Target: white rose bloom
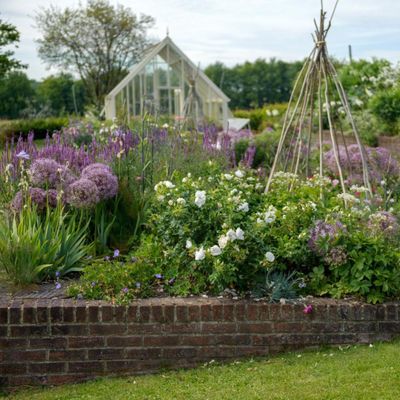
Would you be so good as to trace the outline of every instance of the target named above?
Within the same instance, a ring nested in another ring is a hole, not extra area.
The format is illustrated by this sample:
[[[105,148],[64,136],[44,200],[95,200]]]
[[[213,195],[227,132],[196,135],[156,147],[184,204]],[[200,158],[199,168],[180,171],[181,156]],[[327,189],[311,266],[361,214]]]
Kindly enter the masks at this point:
[[[241,228],[237,228],[235,234],[237,239],[240,240],[244,240],[244,232]]]
[[[249,210],[249,206],[247,202],[242,203],[240,206],[239,204],[238,211],[248,212]]]
[[[186,240],[186,246],[185,244],[186,249],[188,249],[192,248],[192,242],[190,240]]]
[[[264,220],[260,218],[257,218],[256,222],[258,223],[256,224],[260,224],[264,223]]]
[[[226,235],[230,241],[235,241],[237,239],[235,231],[231,229],[229,229]]]
[[[164,197],[166,196],[160,195],[158,197],[157,195],[157,200],[162,201],[166,198]]]
[[[186,183],[188,180],[187,176],[186,178],[185,176],[182,180],[182,183]]]
[[[225,179],[229,181],[230,180],[234,177],[230,174],[224,174]]]
[[[239,170],[235,171],[235,176],[239,178],[243,178],[245,175],[243,171]]]
[[[202,246],[199,250],[195,251],[195,260],[198,261],[204,260],[205,256],[206,255],[204,250]]]
[[[182,205],[186,204],[186,200],[183,198],[178,198],[177,201],[177,203]]]
[[[172,206],[174,204],[173,200],[169,200],[168,203],[169,206]]]
[[[222,253],[221,248],[217,245],[215,245],[210,248],[210,252],[212,256],[218,256]]]
[[[267,261],[272,263],[273,262],[275,261],[275,257],[273,253],[271,252],[266,252],[265,257]]]
[[[206,200],[206,192],[204,191],[196,191],[195,196],[195,204],[200,208],[205,204]]]
[[[218,244],[221,249],[224,249],[227,245],[229,241],[229,238],[226,236],[225,235],[221,236],[218,240]]]
[[[165,181],[163,182],[165,186],[169,189],[175,188],[175,186],[172,182],[168,181]]]

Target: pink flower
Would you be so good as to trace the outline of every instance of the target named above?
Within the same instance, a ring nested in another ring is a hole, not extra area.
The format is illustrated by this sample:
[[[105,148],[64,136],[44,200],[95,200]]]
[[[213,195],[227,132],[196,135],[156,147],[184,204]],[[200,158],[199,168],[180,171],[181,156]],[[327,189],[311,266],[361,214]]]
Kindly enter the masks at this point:
[[[313,309],[312,305],[306,305],[304,309],[303,308],[303,313],[306,314],[311,314],[313,310]]]

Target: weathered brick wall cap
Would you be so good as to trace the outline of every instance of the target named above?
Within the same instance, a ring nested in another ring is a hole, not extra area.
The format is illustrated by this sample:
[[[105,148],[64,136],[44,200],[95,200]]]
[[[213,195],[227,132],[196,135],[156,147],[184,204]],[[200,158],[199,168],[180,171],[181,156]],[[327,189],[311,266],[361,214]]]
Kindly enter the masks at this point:
[[[265,356],[279,352],[323,345],[366,343],[378,340],[389,340],[400,334],[400,303],[387,303],[380,305],[372,305],[339,301],[311,299],[295,304],[271,304],[255,301],[195,297],[189,298],[157,298],[138,300],[126,306],[116,305],[101,301],[88,301],[68,299],[16,300],[0,304],[0,384],[11,386],[43,384],[51,385],[84,380],[102,376],[150,373],[163,368],[191,367],[213,359],[220,361],[252,356]],[[313,306],[310,313],[305,314],[305,304]]]

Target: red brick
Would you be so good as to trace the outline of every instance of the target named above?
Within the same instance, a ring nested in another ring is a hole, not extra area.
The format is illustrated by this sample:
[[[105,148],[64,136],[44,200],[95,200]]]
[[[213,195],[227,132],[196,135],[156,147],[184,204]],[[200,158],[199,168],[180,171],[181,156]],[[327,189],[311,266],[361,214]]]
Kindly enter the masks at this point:
[[[57,336],[64,336],[66,335],[71,336],[85,336],[88,332],[88,328],[86,324],[62,324],[58,325],[52,325],[51,328],[52,335]]]
[[[124,349],[110,349],[106,348],[108,349],[93,349],[88,351],[88,356],[89,360],[116,360],[123,359],[125,358],[125,354]]]
[[[188,307],[185,305],[177,305],[175,308],[176,318],[176,322],[188,322]]]
[[[269,322],[260,322],[258,323],[239,323],[238,326],[238,332],[243,333],[271,333],[273,329],[273,323]]]
[[[157,322],[161,323],[164,322],[163,308],[161,305],[151,306],[151,318],[152,322]]]
[[[246,312],[247,314],[247,320],[250,321],[257,321],[258,319],[258,304],[250,303],[248,303]]]
[[[29,345],[31,348],[50,349],[62,349],[66,348],[67,344],[67,338],[63,337],[48,337],[46,338],[30,338],[29,341]]]
[[[20,324],[22,321],[22,301],[14,301],[9,308],[9,323],[12,324]]]
[[[185,334],[194,333],[194,334],[202,332],[201,331],[201,324],[197,322],[193,322],[191,323],[182,323],[168,324],[163,327],[163,331],[166,333]]]
[[[224,304],[223,307],[223,320],[226,321],[233,321],[235,320],[234,315],[234,305],[232,304]]]
[[[62,373],[65,371],[66,363],[62,362],[54,362],[50,363],[33,363],[29,364],[29,373],[34,374],[53,374]]]
[[[197,349],[193,348],[186,348],[178,347],[176,348],[163,348],[163,358],[166,359],[182,358],[184,359],[193,358],[197,356]]]
[[[113,336],[107,338],[107,347],[123,347],[121,348],[132,347],[141,346],[143,343],[143,336],[129,336],[117,337]]]
[[[222,321],[223,319],[223,305],[221,304],[214,304],[212,307],[213,321]]]
[[[49,330],[47,326],[45,325],[28,325],[23,326],[11,326],[10,329],[10,336],[13,337],[19,337],[36,336],[36,335],[40,336],[44,336],[49,334]]]
[[[145,336],[144,339],[144,346],[175,346],[179,344],[179,336]]]
[[[151,307],[147,306],[140,306],[139,311],[139,321],[143,323],[151,322],[150,321]]]
[[[277,321],[281,319],[281,311],[280,304],[270,304],[269,307],[269,312],[270,320],[273,321]]]
[[[96,304],[92,305],[89,305],[87,310],[88,316],[88,321],[91,323],[96,323],[100,322],[100,307]]]
[[[26,349],[27,347],[28,339],[24,338],[19,339],[9,338],[0,338],[0,349],[12,349],[17,350],[21,348],[22,349]]]
[[[93,337],[89,336],[91,337],[70,337],[68,338],[68,342],[69,348],[77,348],[82,349],[89,348],[100,347],[104,346],[105,342],[105,341],[103,337]]]
[[[204,304],[200,306],[201,321],[212,321],[212,308],[210,304]]]
[[[274,332],[277,333],[296,333],[303,332],[307,327],[311,326],[310,324],[306,324],[297,322],[275,322],[274,325]]]
[[[129,324],[128,327],[128,335],[131,334],[135,335],[146,334],[161,334],[163,330],[163,325],[159,323],[151,323],[153,324],[145,323],[138,323],[134,324]]]
[[[189,305],[188,308],[188,320],[192,322],[196,322],[201,320],[200,306],[196,305]]]
[[[293,305],[287,304],[283,304],[282,306],[281,304],[280,317],[282,321],[293,321],[294,316],[294,312]]]
[[[4,361],[20,362],[33,361],[45,361],[46,357],[46,352],[45,350],[39,351],[41,350],[25,351],[23,350],[17,351],[15,349],[11,350],[8,350],[3,352],[3,357]]]
[[[79,303],[81,304],[77,304],[75,308],[75,321],[78,323],[85,323],[87,320],[87,309],[86,304],[85,304]]]
[[[239,335],[235,334],[233,335],[216,335],[215,338],[215,344],[220,345],[227,345],[231,346],[244,345],[250,345],[251,343],[251,337],[248,335]]]
[[[122,305],[119,305],[114,307],[114,321],[117,323],[126,323],[127,319],[127,307]]]
[[[1,306],[0,309],[0,324],[7,324],[8,322],[8,307],[4,306]]]
[[[100,362],[90,361],[86,361],[88,362],[69,362],[68,365],[68,372],[71,373],[75,373],[84,372],[90,374],[98,373],[104,371],[104,364]]]
[[[101,306],[102,322],[112,322],[114,317],[114,307],[111,305],[103,305]]]
[[[180,336],[180,345],[185,346],[205,346],[214,345],[216,341],[216,336],[214,335],[183,335],[185,336]]]
[[[37,323],[36,312],[36,301],[26,301],[24,302],[23,311],[23,323],[30,324],[35,324]]]
[[[162,348],[158,348],[152,347],[150,348],[144,348],[128,349],[126,352],[126,358],[132,360],[132,359],[139,360],[147,360],[160,359],[162,356]]]
[[[379,322],[379,332],[385,333],[398,334],[400,333],[400,321],[391,321],[393,322],[388,321],[386,322]]]
[[[243,321],[247,319],[246,316],[246,305],[243,302],[235,304],[235,319],[238,321]]]
[[[173,305],[164,305],[164,312],[165,322],[168,323],[173,323],[175,320],[175,306]]]
[[[74,361],[78,360],[82,361],[85,360],[85,352],[81,350],[50,350],[49,355],[49,361]]]
[[[5,364],[7,363],[1,363],[0,366],[0,375],[2,376],[15,375],[21,375],[26,374],[27,370],[27,364],[25,363],[19,363],[21,364],[13,363]]]
[[[397,307],[394,305],[386,305],[386,320],[389,321],[393,321],[397,320]]]
[[[202,332],[209,333],[231,333],[236,332],[236,324],[227,322],[228,323],[220,323],[216,322],[214,323],[203,323],[202,326]]]
[[[42,299],[38,299],[37,304],[37,308],[36,312],[37,318],[37,323],[40,324],[47,324],[49,319],[48,300]]]
[[[90,325],[89,329],[90,331],[90,335],[96,335],[94,336],[103,335],[121,335],[125,333],[126,333],[126,326],[122,324],[92,324],[94,325]]]

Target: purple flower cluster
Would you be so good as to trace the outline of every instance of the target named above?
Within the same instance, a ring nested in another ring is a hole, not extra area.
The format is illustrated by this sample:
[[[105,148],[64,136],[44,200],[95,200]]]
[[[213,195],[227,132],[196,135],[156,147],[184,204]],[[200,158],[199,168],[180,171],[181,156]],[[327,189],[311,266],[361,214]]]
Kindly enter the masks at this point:
[[[385,148],[379,147],[375,148],[365,147],[366,155],[370,178],[372,182],[377,183],[381,181],[386,176],[397,176],[400,171],[400,166],[396,159],[392,158],[390,151]],[[361,154],[358,145],[354,144],[347,147],[347,152],[345,146],[338,146],[339,159],[342,167],[350,184],[358,184],[363,183],[362,172],[363,171]],[[324,154],[325,163],[329,171],[336,176],[338,174],[338,170],[334,155],[333,148]]]
[[[118,180],[116,176],[112,174],[110,167],[104,164],[96,163],[88,166],[82,172],[82,178],[89,180],[96,184],[99,194],[100,200],[107,199],[115,197],[118,191]]]
[[[30,169],[31,183],[35,186],[40,187],[51,188],[53,189],[59,186],[69,185],[77,179],[71,172],[68,168],[60,164],[52,159],[46,158],[37,158],[31,165]]]
[[[315,224],[310,233],[310,238],[308,244],[311,250],[318,255],[322,255],[327,251],[322,248],[323,243],[328,244],[332,244],[337,237],[345,230],[344,225],[339,221],[333,224],[331,224],[321,220],[317,220]]]
[[[88,179],[84,178],[80,178],[80,179],[71,184],[67,189],[66,194],[66,199],[69,204],[74,207],[79,208],[90,208],[96,205],[99,201],[99,191],[95,183]]]
[[[46,206],[46,191],[40,188],[29,188],[29,192],[25,193],[21,191],[17,192],[12,202],[11,203],[11,207],[14,211],[19,212],[21,211],[23,207],[26,202],[26,197],[29,197],[30,202],[39,210],[43,210]]]
[[[370,215],[368,222],[368,228],[372,233],[383,234],[386,238],[391,239],[397,237],[400,232],[400,226],[397,217],[391,213],[387,211],[379,211]]]

